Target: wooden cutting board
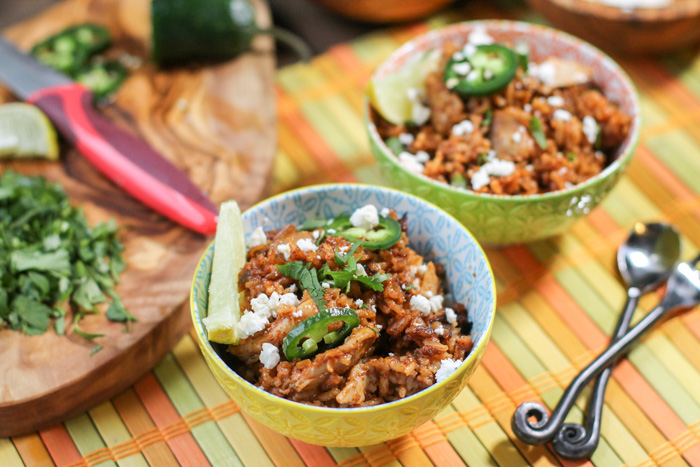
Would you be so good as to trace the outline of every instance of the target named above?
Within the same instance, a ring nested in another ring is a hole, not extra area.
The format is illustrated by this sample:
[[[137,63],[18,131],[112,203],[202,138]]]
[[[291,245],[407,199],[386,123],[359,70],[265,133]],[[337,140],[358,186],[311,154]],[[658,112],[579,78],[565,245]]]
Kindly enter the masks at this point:
[[[10,330],[0,330],[0,437],[33,431],[71,417],[125,389],[161,359],[190,328],[191,322],[186,301],[197,261],[211,239],[186,230],[136,202],[89,165],[73,148],[63,147],[61,163],[31,161],[0,164],[0,170],[9,167],[24,173],[40,174],[63,185],[75,203],[82,205],[91,224],[113,218],[121,228],[127,266],[117,289],[129,311],[139,319],[127,333],[121,324],[108,322],[103,314],[85,317],[81,322],[82,330],[108,334],[92,342],[70,332],[61,337],[52,332],[32,337]],[[36,17],[2,32],[24,50],[43,38],[70,25],[90,20],[110,27],[116,48],[144,60],[121,88],[114,103],[103,109],[107,117],[136,133],[185,171],[216,203],[234,198],[245,208],[267,195],[275,150],[274,63],[273,43],[266,37],[257,38],[252,52],[225,64],[204,68],[161,72],[148,62],[149,0],[65,0]],[[255,1],[260,26],[270,25],[270,14],[263,0]],[[7,90],[0,88],[0,102],[14,100]],[[104,349],[90,356],[95,345],[102,345]]]

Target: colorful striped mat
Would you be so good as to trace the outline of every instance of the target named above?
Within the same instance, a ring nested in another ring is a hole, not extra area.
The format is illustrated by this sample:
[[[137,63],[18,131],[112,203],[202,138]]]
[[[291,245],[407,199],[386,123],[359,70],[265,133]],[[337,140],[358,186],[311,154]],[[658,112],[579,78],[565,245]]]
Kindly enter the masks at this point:
[[[548,446],[529,447],[515,439],[509,424],[516,405],[529,399],[554,404],[573,375],[605,347],[626,295],[614,268],[615,251],[636,220],[662,220],[676,224],[683,235],[686,257],[700,248],[700,63],[689,51],[658,59],[620,60],[640,90],[644,120],[643,139],[628,172],[604,203],[561,238],[487,252],[497,277],[499,306],[492,338],[483,361],[467,387],[438,417],[406,436],[380,445],[357,448],[324,448],[281,437],[248,417],[226,396],[209,371],[190,334],[148,374],[122,394],[65,423],[25,436],[0,440],[0,465],[122,466],[165,465],[331,466],[357,467],[364,466],[486,465],[513,466],[535,465],[656,466],[700,466],[700,311],[696,309],[665,322],[644,339],[617,368],[607,390],[602,442],[590,461],[574,463],[559,459]],[[425,24],[378,33],[349,44],[339,45],[309,64],[285,68],[278,73],[279,150],[275,174],[276,191],[318,182],[359,181],[384,184],[370,154],[362,122],[362,90],[373,68],[401,43],[430,28],[463,18],[516,17],[538,22],[527,11],[494,9],[488,2],[471,2],[461,11],[436,18]],[[648,311],[658,297],[646,296],[639,307]],[[578,408],[573,418],[582,419]]]

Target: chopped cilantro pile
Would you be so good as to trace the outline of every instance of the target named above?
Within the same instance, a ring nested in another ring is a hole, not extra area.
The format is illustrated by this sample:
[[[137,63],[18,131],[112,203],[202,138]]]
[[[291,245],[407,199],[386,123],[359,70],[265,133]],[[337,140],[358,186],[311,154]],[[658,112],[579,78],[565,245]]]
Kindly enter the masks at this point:
[[[126,322],[137,320],[125,308],[114,289],[125,266],[121,254],[123,246],[116,236],[117,229],[113,221],[90,228],[82,210],[71,205],[65,192],[60,185],[49,183],[40,176],[26,176],[7,169],[0,177],[0,328],[7,327],[33,336],[47,331],[53,318],[53,325],[58,335],[65,332],[65,316],[68,310],[73,312],[74,331],[83,337],[94,338],[102,335],[82,332],[78,327],[78,322],[85,313],[96,313],[100,304],[107,304],[107,316],[111,321]]]

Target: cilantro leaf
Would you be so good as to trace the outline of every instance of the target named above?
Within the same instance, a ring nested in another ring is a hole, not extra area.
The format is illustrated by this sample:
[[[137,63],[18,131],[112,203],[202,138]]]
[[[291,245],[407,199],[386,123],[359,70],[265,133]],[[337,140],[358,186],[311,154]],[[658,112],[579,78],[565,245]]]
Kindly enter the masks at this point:
[[[369,288],[375,291],[383,291],[383,282],[390,278],[390,274],[377,274],[373,276],[355,276],[353,279],[359,282]]]
[[[534,139],[541,149],[546,149],[547,145],[546,139],[540,119],[536,116],[532,116],[530,120],[530,130]]]
[[[306,263],[301,261],[293,261],[282,265],[276,266],[282,275],[298,280],[301,290],[307,290],[310,296],[317,306],[320,312],[326,311],[326,301],[323,299],[325,292],[318,279],[317,271],[311,272],[310,263]]]

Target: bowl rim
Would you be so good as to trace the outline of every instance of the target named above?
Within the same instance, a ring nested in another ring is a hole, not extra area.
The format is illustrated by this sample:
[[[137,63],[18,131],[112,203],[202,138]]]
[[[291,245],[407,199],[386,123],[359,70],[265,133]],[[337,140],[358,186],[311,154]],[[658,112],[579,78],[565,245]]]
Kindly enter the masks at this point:
[[[189,301],[192,320],[199,345],[206,344],[207,352],[213,354],[214,360],[220,368],[231,373],[237,383],[247,385],[267,400],[279,403],[292,410],[307,410],[321,414],[337,414],[342,413],[363,414],[388,410],[400,407],[439,390],[456,378],[459,373],[463,371],[476,360],[478,355],[483,354],[488,343],[495,321],[497,305],[496,279],[487,256],[478,240],[467,228],[448,213],[432,203],[409,193],[391,188],[377,186],[361,183],[327,183],[302,187],[286,191],[260,201],[243,211],[243,215],[261,206],[292,194],[301,194],[305,192],[318,191],[322,192],[345,187],[359,187],[363,189],[385,191],[410,197],[419,202],[425,203],[450,219],[470,237],[484,259],[488,272],[492,279],[490,291],[493,298],[489,318],[489,324],[480,343],[474,345],[468,356],[463,360],[459,368],[442,381],[434,384],[410,396],[394,401],[368,407],[336,408],[315,406],[293,401],[276,396],[254,385],[242,377],[225,363],[221,357],[213,348],[209,340],[203,337],[203,328],[201,324],[201,318],[195,299],[195,285],[198,279],[198,273],[202,267],[205,258],[214,247],[214,238],[208,245],[197,263],[191,285]]]
[[[427,182],[448,192],[476,199],[495,201],[530,202],[560,198],[586,191],[591,187],[599,183],[627,164],[636,150],[639,141],[641,129],[641,111],[638,90],[624,69],[607,54],[593,45],[568,33],[555,28],[522,21],[504,20],[476,20],[459,22],[425,32],[403,44],[378,65],[372,73],[371,78],[385,66],[399,58],[415,53],[416,48],[415,44],[436,35],[440,36],[460,29],[466,25],[483,26],[494,29],[518,31],[522,28],[535,29],[539,33],[562,36],[567,41],[578,48],[588,49],[597,56],[597,61],[608,62],[612,71],[620,76],[624,85],[629,89],[636,115],[632,115],[632,124],[627,139],[623,142],[619,156],[608,165],[598,174],[572,187],[554,191],[529,195],[514,195],[479,193],[466,189],[457,188],[426,176],[408,171],[399,163],[398,158],[387,146],[377,131],[376,125],[371,118],[371,106],[368,96],[364,95],[364,120],[370,139],[388,159],[391,164],[416,181]]]
[[[700,14],[700,3],[687,1],[681,2],[672,1],[668,6],[660,8],[635,8],[628,10],[594,1],[564,0],[543,0],[544,2],[566,10],[572,13],[594,20],[604,20],[620,22],[631,22],[640,21],[653,24],[688,19]]]

